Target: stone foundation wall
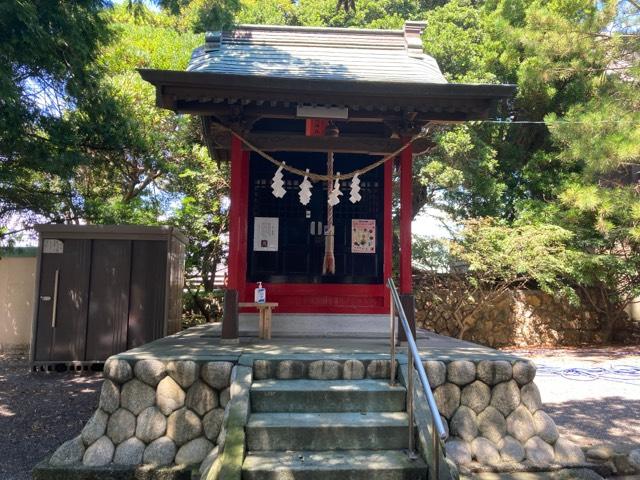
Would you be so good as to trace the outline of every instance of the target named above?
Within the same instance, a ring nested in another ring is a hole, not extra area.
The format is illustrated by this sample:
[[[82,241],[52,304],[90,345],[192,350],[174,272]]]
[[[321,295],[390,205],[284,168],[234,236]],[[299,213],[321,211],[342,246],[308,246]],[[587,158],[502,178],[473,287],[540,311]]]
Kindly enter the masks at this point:
[[[133,361],[112,358],[105,363],[103,383],[99,401],[99,407],[78,436],[64,443],[50,458],[49,464],[57,467],[82,465],[88,467],[104,467],[111,464],[120,465],[145,465],[165,466],[174,464],[189,465],[214,462],[216,452],[226,407],[230,399],[230,385],[232,381],[234,363],[218,361],[212,362],[143,360]]]
[[[369,360],[347,359],[345,360],[256,360],[253,365],[254,380],[261,380],[274,378],[283,380],[296,379],[329,380],[358,380],[366,378],[377,379],[390,378],[390,360]]]
[[[311,360],[299,359],[255,360],[252,367],[240,367],[226,361],[198,362],[187,360],[160,361],[156,360],[127,361],[116,357],[107,361],[98,408],[79,435],[63,444],[49,459],[50,467],[70,467],[151,466],[200,465],[200,473],[206,473],[214,466],[220,452],[224,452],[227,424],[240,396],[238,385],[242,369],[247,370],[244,402],[240,416],[248,416],[248,392],[252,379],[276,379],[357,380],[365,378],[386,379],[390,374],[390,361],[386,359],[342,359]],[[444,425],[449,429],[449,438],[445,445],[448,458],[457,464],[461,472],[486,470],[509,471],[536,469],[541,470],[585,464],[585,456],[577,445],[559,436],[555,423],[543,410],[539,391],[534,382],[536,368],[532,362],[507,358],[492,360],[423,361]]]
[[[464,339],[492,347],[545,345],[552,346],[576,346],[584,344],[602,344],[606,339],[606,322],[598,313],[584,305],[576,307],[570,305],[565,301],[560,301],[545,293],[537,290],[516,290],[508,293],[493,305],[483,309],[472,316],[472,325],[464,335]],[[416,286],[417,326],[445,335],[457,337],[459,329],[446,310],[429,304],[423,288]],[[639,333],[637,324],[628,319],[617,326],[617,339],[631,338]]]
[[[536,367],[531,361],[483,360],[476,361],[462,360],[446,361],[423,361],[444,424],[448,427],[450,436],[445,445],[448,456],[463,470],[481,470],[487,466],[497,470],[549,469],[558,466],[584,465],[586,459],[580,448],[569,440],[560,437],[554,421],[544,412],[539,391],[534,382]]]

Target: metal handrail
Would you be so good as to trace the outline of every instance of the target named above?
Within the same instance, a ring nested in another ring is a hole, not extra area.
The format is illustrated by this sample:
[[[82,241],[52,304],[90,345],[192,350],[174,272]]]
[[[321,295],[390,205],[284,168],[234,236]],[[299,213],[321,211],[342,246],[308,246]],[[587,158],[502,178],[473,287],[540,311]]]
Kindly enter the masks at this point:
[[[446,440],[448,436],[441,419],[426,373],[422,364],[419,352],[398,293],[392,278],[388,278],[387,284],[391,294],[390,317],[391,369],[390,382],[392,386],[395,382],[396,330],[396,313],[404,330],[407,341],[408,372],[407,379],[407,410],[409,418],[409,455],[415,458],[415,434],[413,426],[414,420],[413,391],[413,367],[416,368],[432,417],[432,435],[434,467],[437,480],[439,476],[439,455],[442,441]]]

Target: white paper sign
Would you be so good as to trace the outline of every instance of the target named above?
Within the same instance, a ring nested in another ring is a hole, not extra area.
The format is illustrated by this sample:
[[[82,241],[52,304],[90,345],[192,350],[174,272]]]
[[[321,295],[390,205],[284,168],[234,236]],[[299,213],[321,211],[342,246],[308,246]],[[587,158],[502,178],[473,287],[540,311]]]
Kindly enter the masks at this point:
[[[275,217],[254,217],[254,227],[253,250],[256,251],[265,251],[274,252],[278,251],[278,238],[279,218]]]
[[[376,239],[376,221],[372,219],[352,219],[352,240],[351,253],[375,253]]]

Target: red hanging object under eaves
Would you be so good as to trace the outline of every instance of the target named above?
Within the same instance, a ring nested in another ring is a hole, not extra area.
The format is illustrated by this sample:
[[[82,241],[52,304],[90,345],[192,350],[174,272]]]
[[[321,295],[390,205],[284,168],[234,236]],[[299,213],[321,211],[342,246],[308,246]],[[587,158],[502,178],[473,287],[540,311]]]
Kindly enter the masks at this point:
[[[326,130],[328,123],[328,119],[306,119],[306,127],[305,136],[325,136]]]

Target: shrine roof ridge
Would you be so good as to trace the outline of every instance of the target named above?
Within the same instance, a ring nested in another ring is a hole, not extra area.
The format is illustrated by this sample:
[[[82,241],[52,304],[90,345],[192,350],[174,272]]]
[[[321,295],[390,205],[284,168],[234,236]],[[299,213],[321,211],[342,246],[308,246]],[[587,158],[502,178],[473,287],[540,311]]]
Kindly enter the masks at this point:
[[[386,30],[256,25],[238,25],[233,30],[206,33],[204,45],[194,50],[187,71],[281,78],[294,78],[363,81],[382,81],[392,83],[403,83],[442,84],[447,82],[434,58],[424,53],[420,35],[426,26],[425,22],[407,21],[403,30]]]

